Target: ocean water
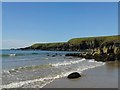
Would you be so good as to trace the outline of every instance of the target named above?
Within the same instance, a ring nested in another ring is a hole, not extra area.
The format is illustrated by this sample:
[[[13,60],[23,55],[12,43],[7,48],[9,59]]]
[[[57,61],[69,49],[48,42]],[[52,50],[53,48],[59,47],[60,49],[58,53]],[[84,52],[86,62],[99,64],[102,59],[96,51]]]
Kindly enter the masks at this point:
[[[66,77],[68,75],[73,72],[77,72],[82,73],[84,70],[97,67],[105,64],[106,63],[94,61],[94,59],[87,60],[83,58],[66,57],[65,54],[68,53],[79,53],[77,52],[57,51],[42,51],[38,50],[34,51],[30,50],[29,51],[13,50],[2,50],[2,55],[1,53],[0,57],[2,57],[2,87],[5,88],[41,88],[58,78]]]

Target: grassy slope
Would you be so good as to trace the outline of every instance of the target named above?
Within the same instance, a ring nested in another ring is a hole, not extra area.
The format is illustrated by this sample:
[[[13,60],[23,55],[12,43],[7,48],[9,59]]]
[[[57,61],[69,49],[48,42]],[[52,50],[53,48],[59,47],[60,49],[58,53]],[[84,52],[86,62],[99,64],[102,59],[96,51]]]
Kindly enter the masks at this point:
[[[120,36],[103,36],[101,37],[94,37],[80,38],[74,38],[68,41],[69,43],[74,44],[79,44],[83,41],[89,41],[87,42],[91,41],[95,40],[95,39],[102,42],[101,44],[107,42],[115,41],[119,42],[119,40],[118,40],[120,37]]]
[[[98,41],[100,45],[107,43],[116,43],[114,42],[119,43],[120,43],[120,39],[119,41],[120,35],[118,36],[108,36],[94,37],[78,38],[74,38],[69,40],[68,42],[64,42],[50,43],[38,43],[31,46],[33,48],[48,48],[48,49],[52,47],[58,47],[62,46],[62,47],[66,45],[67,44],[74,45],[72,46],[82,44],[84,42],[88,44],[92,43],[93,42],[94,43],[96,39],[97,43]]]
[[[59,42],[55,43],[37,43],[32,45],[31,47],[37,48],[38,47],[54,47],[59,46],[65,44],[65,42]]]

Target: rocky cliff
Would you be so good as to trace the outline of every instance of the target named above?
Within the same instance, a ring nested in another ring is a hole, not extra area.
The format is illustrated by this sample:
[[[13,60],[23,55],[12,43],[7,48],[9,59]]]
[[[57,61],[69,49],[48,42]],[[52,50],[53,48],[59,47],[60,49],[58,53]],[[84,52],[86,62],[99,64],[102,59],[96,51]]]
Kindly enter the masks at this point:
[[[51,43],[39,43],[32,45],[28,47],[22,48],[19,49],[22,50],[50,50],[65,51],[78,51],[85,50],[89,51],[87,53],[87,55],[83,55],[82,53],[81,57],[90,58],[94,58],[98,60],[102,60],[101,59],[104,61],[105,59],[105,61],[107,60],[111,61],[110,60],[112,61],[113,59],[117,60],[119,59],[120,61],[120,35],[116,35],[114,36],[107,36],[97,37],[81,38],[74,38],[70,40],[67,42]],[[104,56],[104,60],[103,58]]]

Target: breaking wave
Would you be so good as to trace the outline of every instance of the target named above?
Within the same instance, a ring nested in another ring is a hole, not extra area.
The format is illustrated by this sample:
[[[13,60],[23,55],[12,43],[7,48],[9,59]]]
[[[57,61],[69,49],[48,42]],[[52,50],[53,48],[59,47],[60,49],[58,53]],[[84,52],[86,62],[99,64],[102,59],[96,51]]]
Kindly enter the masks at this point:
[[[37,66],[25,67],[21,67],[17,69],[13,69],[13,71],[23,70],[27,70],[25,69],[29,70],[39,68],[44,68],[55,67],[62,66],[62,67],[64,66],[76,64],[81,62],[86,61],[89,63],[92,63],[88,65],[86,64],[85,66],[84,64],[82,68],[81,66],[79,67],[68,71],[66,70],[62,70],[64,71],[58,74],[51,75],[43,77],[44,78],[39,78],[31,80],[26,80],[17,82],[13,82],[9,84],[1,86],[4,88],[41,88],[50,83],[56,79],[68,76],[69,74],[75,71],[80,72],[78,73],[82,73],[82,71],[92,68],[93,68],[104,65],[106,63],[100,62],[98,62],[93,59],[89,60],[87,60],[83,58],[84,59],[73,61],[59,62],[54,64],[50,64],[42,66]],[[11,73],[10,71],[7,73]]]
[[[71,60],[73,61],[68,61],[60,62],[53,64],[51,64],[51,65],[56,67],[61,66],[69,65],[78,63],[86,60],[84,57],[83,59],[75,61]]]
[[[5,73],[9,74],[13,72],[17,72],[25,70],[31,70],[38,69],[49,68],[53,66],[49,64],[45,64],[47,65],[40,65],[34,66],[36,65],[22,67],[17,68],[8,70],[4,70],[3,73]]]
[[[23,53],[25,54],[21,53],[11,53],[7,54],[1,54],[0,56],[5,57],[11,57],[20,56],[33,55],[38,55],[40,53]]]

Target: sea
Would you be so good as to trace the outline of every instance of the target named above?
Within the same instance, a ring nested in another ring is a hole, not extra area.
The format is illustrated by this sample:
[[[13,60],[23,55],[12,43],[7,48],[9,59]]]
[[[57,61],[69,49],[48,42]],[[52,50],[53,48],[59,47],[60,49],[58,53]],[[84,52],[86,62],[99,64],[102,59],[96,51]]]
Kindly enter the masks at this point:
[[[41,88],[59,78],[66,77],[66,79],[68,75],[73,72],[77,72],[81,73],[85,70],[92,68],[93,68],[104,65],[106,63],[100,62],[98,62],[93,59],[89,59],[67,56],[65,56],[65,54],[70,53],[82,53],[80,52],[60,51],[50,51],[32,50],[24,50],[26,51],[20,50],[1,50],[2,54],[1,52],[0,56],[2,59],[2,88]]]

